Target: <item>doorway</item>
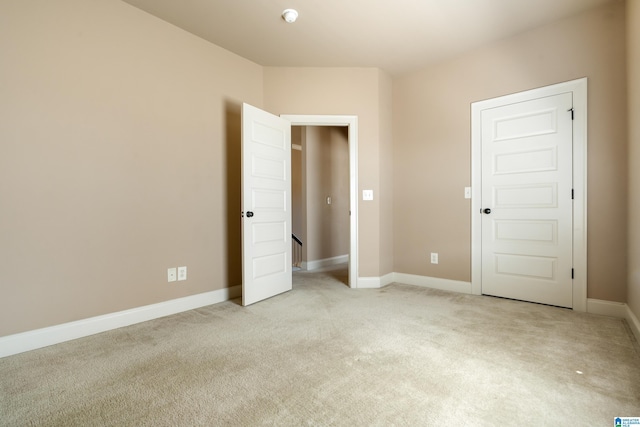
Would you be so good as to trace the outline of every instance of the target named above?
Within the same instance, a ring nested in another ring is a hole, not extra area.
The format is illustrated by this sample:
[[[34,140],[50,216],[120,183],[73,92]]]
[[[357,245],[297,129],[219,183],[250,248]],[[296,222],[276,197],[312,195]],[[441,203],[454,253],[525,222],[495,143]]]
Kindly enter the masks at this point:
[[[335,126],[347,128],[349,152],[349,248],[348,285],[354,288],[358,286],[357,183],[357,116],[277,116],[248,104],[242,103],[241,168],[242,266],[242,304],[246,306],[292,289],[291,204],[291,126]]]
[[[472,293],[493,295],[572,308],[578,311],[586,311],[586,120],[587,80],[581,79],[479,102],[472,105]]]
[[[348,184],[348,207],[349,211],[348,250],[348,283],[351,288],[358,288],[358,238],[357,175],[357,147],[358,141],[357,120],[356,116],[303,115],[281,115],[280,117],[289,121],[292,126],[331,127],[340,127],[346,129],[348,144],[348,173],[349,177]],[[324,199],[325,204],[327,201],[328,194]]]
[[[299,267],[303,270],[316,270],[320,268],[334,267],[341,264],[348,264],[349,252],[349,169],[348,131],[347,127],[323,126],[292,126],[291,182],[292,216],[292,255],[294,268]],[[343,282],[348,285],[347,274],[339,274]]]

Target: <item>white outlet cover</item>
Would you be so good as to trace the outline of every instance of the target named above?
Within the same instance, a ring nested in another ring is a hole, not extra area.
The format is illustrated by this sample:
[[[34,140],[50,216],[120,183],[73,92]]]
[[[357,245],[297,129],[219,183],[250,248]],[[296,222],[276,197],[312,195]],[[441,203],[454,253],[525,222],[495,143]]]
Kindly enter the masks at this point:
[[[366,201],[373,200],[373,190],[363,190],[363,200],[368,200]]]
[[[175,282],[177,277],[176,270],[176,268],[168,268],[167,273],[168,282]]]
[[[181,267],[178,267],[178,281],[183,281],[187,279],[187,267],[185,266]]]

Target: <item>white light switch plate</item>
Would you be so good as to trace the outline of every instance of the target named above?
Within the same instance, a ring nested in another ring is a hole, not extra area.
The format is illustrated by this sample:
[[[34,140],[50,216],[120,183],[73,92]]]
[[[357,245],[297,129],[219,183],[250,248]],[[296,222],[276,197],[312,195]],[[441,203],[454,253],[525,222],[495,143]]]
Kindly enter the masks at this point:
[[[168,282],[175,282],[176,280],[176,268],[170,268],[167,270],[168,278]]]
[[[471,187],[465,187],[465,191],[464,196],[465,194],[465,199],[471,199]]]
[[[373,190],[363,190],[363,200],[373,200]]]

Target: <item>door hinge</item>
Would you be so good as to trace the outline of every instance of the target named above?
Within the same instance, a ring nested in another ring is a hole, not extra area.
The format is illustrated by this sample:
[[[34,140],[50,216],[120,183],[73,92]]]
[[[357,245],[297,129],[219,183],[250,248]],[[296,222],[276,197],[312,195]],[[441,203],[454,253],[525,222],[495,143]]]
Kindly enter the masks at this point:
[[[571,198],[573,201],[574,197],[574,189],[572,189],[571,192]]]
[[[573,107],[570,109],[566,111],[571,112],[571,119],[574,120],[574,109]]]
[[[571,278],[574,279],[574,270],[572,267],[571,272]]]

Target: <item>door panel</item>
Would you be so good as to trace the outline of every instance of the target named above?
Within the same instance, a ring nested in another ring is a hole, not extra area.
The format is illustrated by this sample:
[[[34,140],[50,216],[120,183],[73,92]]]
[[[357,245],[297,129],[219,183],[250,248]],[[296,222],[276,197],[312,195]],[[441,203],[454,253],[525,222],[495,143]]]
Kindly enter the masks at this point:
[[[290,148],[291,144],[290,125],[288,121],[243,103],[242,118],[242,197],[243,283],[242,302],[245,306],[292,289],[291,252],[291,169]]]
[[[572,93],[566,93],[488,109],[481,111],[482,191],[482,209],[491,209],[482,215],[482,293],[492,295],[567,307],[572,307],[572,127],[571,115]]]
[[[537,136],[548,134],[552,134],[557,133],[556,108],[549,109],[526,111],[520,114],[511,114],[493,121],[494,133],[494,142],[509,140],[514,141],[519,138]]]
[[[495,237],[494,238],[496,242],[500,242],[506,244],[510,242],[519,243],[543,243],[557,245],[557,221],[549,220],[545,221],[539,220],[494,220]]]
[[[514,174],[528,172],[533,172],[552,171],[557,170],[557,151],[554,146],[542,149],[519,152],[504,153],[495,156],[495,167],[494,174]]]
[[[493,206],[496,208],[509,209],[535,209],[554,208],[558,206],[558,192],[556,183],[542,183],[538,184],[533,184],[513,185],[503,186],[495,185],[493,189]]]
[[[496,266],[496,274],[509,279],[515,277],[526,277],[534,279],[553,280],[556,278],[555,269],[556,259],[552,258],[516,255],[495,254]]]

